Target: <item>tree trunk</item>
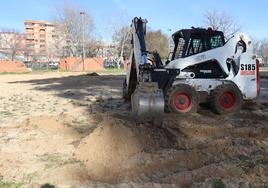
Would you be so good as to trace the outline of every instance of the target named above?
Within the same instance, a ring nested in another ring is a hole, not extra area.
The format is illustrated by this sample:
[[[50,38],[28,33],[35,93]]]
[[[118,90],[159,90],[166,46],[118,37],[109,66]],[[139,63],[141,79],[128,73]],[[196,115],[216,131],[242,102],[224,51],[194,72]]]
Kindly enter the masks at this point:
[[[11,57],[11,61],[14,61],[15,55],[14,51],[13,53],[12,51]]]
[[[128,38],[129,32],[128,32],[123,40],[123,43],[122,43],[120,56],[117,62],[117,68],[120,69],[120,62],[123,62],[123,57],[124,47],[126,42]]]

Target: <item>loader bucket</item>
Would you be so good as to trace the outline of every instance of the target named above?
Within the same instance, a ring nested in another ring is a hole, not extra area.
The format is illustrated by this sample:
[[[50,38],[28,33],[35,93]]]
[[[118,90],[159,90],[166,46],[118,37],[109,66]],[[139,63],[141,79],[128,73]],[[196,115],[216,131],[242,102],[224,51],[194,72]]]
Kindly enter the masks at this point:
[[[151,121],[157,118],[158,120],[162,119],[162,116],[164,112],[164,96],[162,90],[158,89],[158,84],[155,82],[140,82],[136,89],[133,93],[131,97],[132,111],[134,117],[138,122],[142,122]]]

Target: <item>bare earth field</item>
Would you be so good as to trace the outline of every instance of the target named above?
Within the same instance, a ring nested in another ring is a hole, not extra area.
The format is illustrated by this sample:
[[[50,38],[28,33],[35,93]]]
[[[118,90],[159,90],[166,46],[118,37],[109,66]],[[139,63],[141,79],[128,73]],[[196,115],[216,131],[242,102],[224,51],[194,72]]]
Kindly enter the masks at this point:
[[[262,80],[262,94],[257,102],[247,102],[239,114],[221,116],[213,113],[205,107],[201,108],[197,114],[187,115],[178,115],[166,114],[163,124],[160,128],[149,123],[137,124],[130,118],[130,104],[124,102],[121,98],[121,87],[124,76],[120,75],[99,75],[72,73],[48,73],[44,74],[0,75],[0,187],[39,187],[45,184],[54,185],[58,187],[179,187],[184,188],[191,187],[195,188],[220,187],[241,188],[250,187],[268,187],[268,81]]]

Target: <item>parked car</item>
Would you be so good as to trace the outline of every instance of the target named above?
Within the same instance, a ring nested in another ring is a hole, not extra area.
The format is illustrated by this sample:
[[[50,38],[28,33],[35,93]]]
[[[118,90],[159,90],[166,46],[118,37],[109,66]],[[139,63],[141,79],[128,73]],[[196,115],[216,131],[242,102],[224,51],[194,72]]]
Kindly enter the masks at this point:
[[[47,65],[52,69],[58,69],[59,65],[59,62],[51,62]]]
[[[116,68],[116,63],[117,62],[113,61],[104,60],[103,66],[105,67],[103,68]]]

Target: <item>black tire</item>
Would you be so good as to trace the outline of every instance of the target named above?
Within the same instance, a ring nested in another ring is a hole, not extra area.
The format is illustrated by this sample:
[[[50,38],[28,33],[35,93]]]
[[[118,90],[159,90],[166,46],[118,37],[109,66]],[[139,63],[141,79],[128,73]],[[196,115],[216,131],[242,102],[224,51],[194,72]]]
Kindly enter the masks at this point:
[[[199,104],[198,95],[196,91],[192,86],[185,84],[178,84],[169,88],[165,96],[165,109],[167,112],[180,113],[193,113],[197,112]]]
[[[242,100],[242,95],[239,89],[236,85],[232,84],[225,84],[217,86],[211,93],[210,96],[210,104],[212,109],[215,113],[220,114],[234,113],[240,111],[242,105],[243,99]]]

